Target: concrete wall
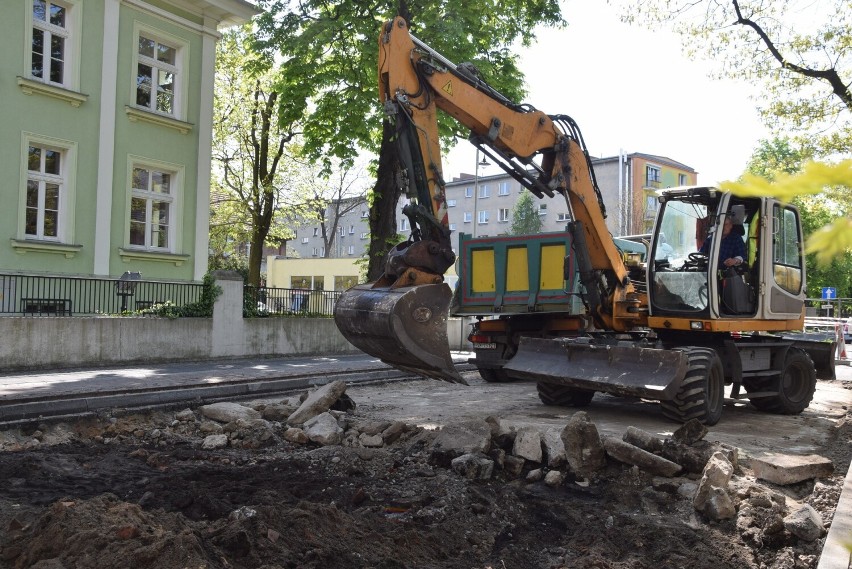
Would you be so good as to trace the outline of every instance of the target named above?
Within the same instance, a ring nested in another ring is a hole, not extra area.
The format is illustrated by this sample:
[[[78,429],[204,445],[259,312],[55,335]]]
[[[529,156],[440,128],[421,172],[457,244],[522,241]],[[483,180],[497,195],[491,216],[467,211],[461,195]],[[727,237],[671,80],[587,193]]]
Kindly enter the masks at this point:
[[[246,319],[242,317],[242,281],[240,277],[220,273],[216,279],[223,292],[216,302],[212,318],[108,317],[0,317],[0,371],[24,369],[48,369],[172,361],[194,361],[210,359],[360,353],[341,336],[332,318],[266,318]],[[467,349],[466,336],[470,327],[458,319],[451,319],[448,326],[451,349]]]

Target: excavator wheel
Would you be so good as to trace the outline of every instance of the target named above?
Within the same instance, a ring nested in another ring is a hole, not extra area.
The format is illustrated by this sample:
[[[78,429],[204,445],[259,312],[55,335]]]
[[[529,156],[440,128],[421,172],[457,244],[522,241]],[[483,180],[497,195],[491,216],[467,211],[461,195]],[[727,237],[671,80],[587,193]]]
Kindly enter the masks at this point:
[[[746,392],[771,391],[777,391],[776,395],[768,397],[756,397],[750,400],[753,406],[762,411],[778,414],[798,414],[808,407],[814,395],[816,384],[816,379],[813,361],[804,350],[791,347],[788,351],[785,359],[784,368],[780,377],[769,378],[758,384],[745,384]]]
[[[694,418],[706,425],[714,425],[720,420],[724,402],[724,370],[717,353],[711,348],[687,347],[677,349],[686,352],[688,360],[687,371],[677,395],[671,400],[661,402],[663,414],[672,420],[684,423]]]
[[[584,407],[589,405],[595,393],[593,390],[585,390],[553,383],[537,382],[537,389],[540,400],[547,405],[574,407]]]
[[[502,383],[511,382],[512,378],[508,377],[505,371],[501,369],[489,368],[478,368],[479,374],[483,380],[489,383]]]

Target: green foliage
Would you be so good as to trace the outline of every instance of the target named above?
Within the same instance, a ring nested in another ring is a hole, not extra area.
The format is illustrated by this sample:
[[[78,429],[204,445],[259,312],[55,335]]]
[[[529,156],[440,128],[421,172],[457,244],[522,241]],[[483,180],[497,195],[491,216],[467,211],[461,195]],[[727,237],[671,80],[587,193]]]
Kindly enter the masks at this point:
[[[288,122],[304,119],[303,140],[306,154],[330,167],[334,158],[350,162],[362,148],[377,152],[381,141],[382,111],[377,95],[378,38],[381,24],[395,15],[395,11],[386,3],[312,0],[288,4],[279,0],[262,0],[258,3],[265,12],[255,21],[258,41],[256,46],[264,61],[280,61],[275,73],[275,87],[282,95],[281,121]],[[558,0],[506,0],[497,8],[492,3],[427,1],[411,4],[413,33],[454,62],[474,62],[490,84],[512,99],[519,100],[523,93],[523,76],[518,67],[517,56],[509,49],[516,41],[528,46],[534,39],[533,29],[540,25],[563,25]],[[444,141],[448,148],[454,141],[453,135],[468,135],[452,119],[441,117],[440,121]]]
[[[538,212],[538,205],[530,192],[522,192],[516,204],[513,212],[512,221],[509,232],[512,235],[527,235],[540,233],[542,228],[542,223],[541,218]]]
[[[762,140],[748,164],[746,174],[736,183],[726,183],[721,186],[741,195],[770,196],[789,201],[799,208],[804,235],[807,241],[806,260],[808,287],[812,296],[823,287],[836,287],[840,297],[852,297],[852,227],[849,220],[852,215],[852,164],[848,161],[833,165],[809,162],[810,150],[798,147],[790,139],[777,138],[770,141]]]
[[[215,300],[222,294],[222,288],[215,284],[215,279],[208,273],[203,277],[202,284],[202,291],[197,301],[183,306],[176,306],[172,301],[168,301],[154,305],[149,308],[134,312],[133,314],[157,316],[173,319],[183,317],[202,317],[207,318],[212,317]]]

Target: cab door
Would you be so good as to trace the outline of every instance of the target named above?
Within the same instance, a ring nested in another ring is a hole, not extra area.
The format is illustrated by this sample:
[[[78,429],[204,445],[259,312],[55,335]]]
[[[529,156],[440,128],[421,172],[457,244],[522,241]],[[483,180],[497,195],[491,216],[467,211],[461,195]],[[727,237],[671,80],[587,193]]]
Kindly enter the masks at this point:
[[[806,278],[804,265],[803,238],[798,209],[772,199],[766,199],[764,213],[765,222],[760,246],[761,272],[762,317],[769,320],[792,319],[800,318],[804,307]]]

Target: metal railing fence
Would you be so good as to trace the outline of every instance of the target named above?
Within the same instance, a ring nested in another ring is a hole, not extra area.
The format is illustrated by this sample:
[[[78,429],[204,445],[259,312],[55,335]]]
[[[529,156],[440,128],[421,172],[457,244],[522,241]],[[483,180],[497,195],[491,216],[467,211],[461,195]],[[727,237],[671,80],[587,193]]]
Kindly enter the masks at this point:
[[[184,306],[198,301],[204,286],[196,283],[152,281],[140,280],[120,283],[119,279],[13,274],[0,274],[0,315],[51,316],[64,316],[106,314],[117,314],[149,308],[155,304],[170,302],[177,306]]]
[[[264,287],[255,287],[247,285],[244,287],[245,309],[246,315],[294,315],[333,316],[334,307],[339,297],[343,291],[333,291]]]

